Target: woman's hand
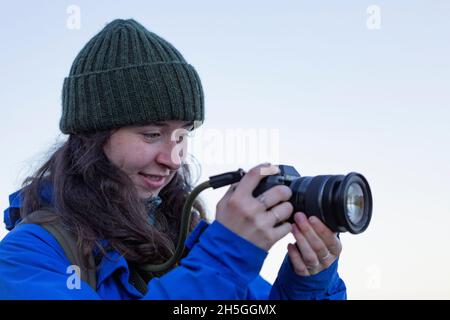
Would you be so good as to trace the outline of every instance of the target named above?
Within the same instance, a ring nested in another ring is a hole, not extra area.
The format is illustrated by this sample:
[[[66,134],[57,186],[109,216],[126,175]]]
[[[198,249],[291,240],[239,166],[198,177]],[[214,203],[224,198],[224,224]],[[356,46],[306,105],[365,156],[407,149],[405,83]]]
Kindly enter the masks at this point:
[[[257,197],[253,197],[252,193],[261,180],[265,176],[279,173],[279,167],[267,164],[263,164],[250,169],[239,182],[231,186],[227,192],[217,205],[216,212],[216,219],[225,226],[237,234],[261,248],[267,251],[279,240],[292,231],[292,227],[290,223],[279,223],[288,219],[293,211],[293,207],[291,203],[287,202],[292,194],[289,187],[282,185],[273,187]]]
[[[308,276],[316,274],[330,266],[339,256],[342,250],[342,246],[337,234],[332,232],[321,220],[314,216],[307,218],[305,213],[297,212],[294,217],[295,222],[292,231],[297,244],[288,244],[288,254],[296,274],[303,276]]]

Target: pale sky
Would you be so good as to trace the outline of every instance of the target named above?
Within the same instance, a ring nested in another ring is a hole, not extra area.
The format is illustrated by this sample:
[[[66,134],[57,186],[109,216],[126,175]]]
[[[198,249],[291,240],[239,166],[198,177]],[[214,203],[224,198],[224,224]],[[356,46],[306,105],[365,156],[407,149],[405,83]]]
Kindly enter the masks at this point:
[[[272,161],[295,166],[302,175],[362,173],[370,182],[374,201],[373,220],[367,231],[359,235],[341,234],[343,247],[339,271],[347,286],[349,299],[450,299],[450,251],[447,247],[450,242],[450,152],[448,147],[450,110],[450,41],[449,1],[286,1],[120,1],[9,1],[3,4],[0,37],[3,42],[0,54],[1,125],[0,202],[2,210],[8,206],[8,195],[18,189],[22,181],[39,163],[56,140],[65,138],[59,131],[62,83],[78,50],[108,22],[116,18],[133,18],[174,45],[198,71],[205,91],[206,119],[204,126],[193,136],[191,152],[203,165],[198,183],[213,175],[239,168],[248,169],[260,162]],[[263,276],[273,282],[291,237],[287,237],[272,248],[262,271]],[[201,193],[213,218],[216,204],[225,189]],[[67,26],[71,4],[80,9],[80,29],[72,29]],[[1,228],[0,239],[7,233]],[[376,12],[367,9],[374,4]]]

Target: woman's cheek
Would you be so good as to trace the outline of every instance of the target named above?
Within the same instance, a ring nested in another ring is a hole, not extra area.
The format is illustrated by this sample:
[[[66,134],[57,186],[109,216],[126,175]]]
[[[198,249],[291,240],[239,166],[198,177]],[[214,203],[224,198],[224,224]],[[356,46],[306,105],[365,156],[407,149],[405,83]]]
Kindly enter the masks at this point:
[[[147,167],[149,164],[153,159],[152,153],[149,147],[145,146],[148,148],[142,147],[138,148],[134,148],[130,150],[128,156],[130,156],[135,167],[139,168],[142,167]]]

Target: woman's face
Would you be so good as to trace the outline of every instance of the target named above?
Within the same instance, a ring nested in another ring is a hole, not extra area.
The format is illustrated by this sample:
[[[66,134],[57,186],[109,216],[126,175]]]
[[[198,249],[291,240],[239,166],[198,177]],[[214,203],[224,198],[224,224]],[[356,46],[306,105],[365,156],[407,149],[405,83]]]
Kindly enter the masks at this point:
[[[145,198],[158,195],[162,188],[169,183],[179,168],[186,157],[187,147],[187,134],[193,127],[193,122],[181,121],[164,121],[151,123],[143,126],[131,126],[121,128],[113,132],[110,138],[104,147],[105,154],[110,161],[125,172],[135,184],[141,198]]]

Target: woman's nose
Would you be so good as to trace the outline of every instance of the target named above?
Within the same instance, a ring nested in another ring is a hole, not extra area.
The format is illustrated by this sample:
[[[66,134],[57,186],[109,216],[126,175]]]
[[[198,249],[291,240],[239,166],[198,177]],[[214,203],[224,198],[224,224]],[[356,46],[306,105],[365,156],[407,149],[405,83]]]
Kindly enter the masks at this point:
[[[181,165],[184,150],[182,150],[181,146],[176,144],[177,143],[169,143],[164,145],[164,147],[160,150],[156,159],[158,163],[167,167],[171,169],[172,170],[177,170]]]

